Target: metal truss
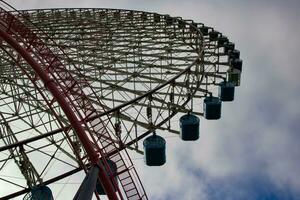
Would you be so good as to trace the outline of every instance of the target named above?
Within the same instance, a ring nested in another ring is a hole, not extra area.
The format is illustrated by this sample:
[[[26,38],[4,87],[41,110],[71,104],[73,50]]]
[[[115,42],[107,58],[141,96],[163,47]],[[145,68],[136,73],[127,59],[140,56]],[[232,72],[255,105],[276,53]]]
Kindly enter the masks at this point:
[[[194,102],[200,102],[202,98],[208,95],[216,95],[216,88],[219,83],[227,78],[227,72],[230,67],[227,54],[218,46],[217,42],[202,33],[203,24],[180,18],[139,11],[111,9],[50,9],[15,11],[2,3],[0,7],[0,30],[8,35],[40,66],[39,70],[44,71],[49,78],[45,81],[37,71],[7,39],[0,36],[0,181],[14,186],[18,192],[0,193],[0,197],[6,199],[25,194],[34,185],[49,184],[83,170],[87,171],[94,161],[93,156],[110,159],[117,163],[118,171],[116,175],[121,185],[116,197],[122,199],[147,199],[144,189],[127,152],[127,149],[143,154],[141,143],[142,139],[156,130],[166,130],[173,134],[179,134],[172,127],[171,119],[178,114],[190,112],[203,116],[201,106],[195,109]],[[79,128],[91,146],[89,150],[78,133]],[[66,110],[59,101],[60,95],[71,109]],[[58,90],[58,96],[51,92],[52,82]],[[76,120],[71,121],[68,112],[72,112]],[[17,181],[13,178],[12,173],[17,173],[13,176],[25,178]],[[77,120],[81,124],[77,128],[73,123]],[[114,185],[114,178],[109,178]]]

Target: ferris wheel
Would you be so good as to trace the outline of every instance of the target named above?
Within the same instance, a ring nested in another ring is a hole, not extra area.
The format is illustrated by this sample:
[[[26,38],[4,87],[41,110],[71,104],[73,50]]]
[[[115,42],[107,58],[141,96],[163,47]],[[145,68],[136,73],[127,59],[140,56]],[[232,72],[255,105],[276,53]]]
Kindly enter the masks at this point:
[[[162,166],[166,161],[166,142],[164,132],[177,135],[182,141],[193,141],[199,138],[200,117],[209,120],[218,120],[221,116],[222,102],[233,101],[235,89],[240,83],[242,64],[240,53],[229,39],[221,33],[201,23],[161,14],[129,10],[92,8],[38,9],[17,11],[2,0],[0,4],[0,185],[8,186],[0,189],[0,199],[22,198],[27,199],[54,199],[51,185],[61,180],[82,173],[81,184],[73,195],[74,199],[148,199],[144,188],[130,157],[130,152],[144,155],[145,166]],[[170,119],[179,116],[180,129],[175,129]]]

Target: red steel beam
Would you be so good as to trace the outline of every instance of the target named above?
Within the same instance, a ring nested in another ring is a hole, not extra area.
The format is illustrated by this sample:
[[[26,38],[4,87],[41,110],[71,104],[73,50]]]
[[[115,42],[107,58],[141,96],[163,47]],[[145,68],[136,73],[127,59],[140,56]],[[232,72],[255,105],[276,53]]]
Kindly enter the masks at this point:
[[[35,72],[41,79],[45,85],[45,86],[51,93],[57,101],[63,110],[71,124],[77,134],[89,157],[89,158],[93,164],[99,164],[99,155],[95,151],[93,147],[82,126],[82,123],[78,119],[74,113],[72,109],[66,100],[64,94],[60,92],[58,88],[57,83],[49,77],[49,76],[27,51],[15,40],[10,35],[0,28],[0,37],[4,40],[20,54],[32,68]],[[100,166],[99,177],[110,200],[117,200],[118,198],[115,191],[113,186],[108,176],[102,166]]]

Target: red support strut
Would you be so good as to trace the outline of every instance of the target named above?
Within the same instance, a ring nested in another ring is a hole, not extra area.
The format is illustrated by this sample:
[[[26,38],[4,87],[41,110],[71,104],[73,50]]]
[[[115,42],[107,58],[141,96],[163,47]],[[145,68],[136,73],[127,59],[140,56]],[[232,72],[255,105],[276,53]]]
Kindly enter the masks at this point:
[[[5,41],[12,47],[22,56],[44,83],[46,88],[48,89],[60,105],[78,136],[87,153],[92,164],[96,164],[99,160],[99,156],[95,151],[82,126],[81,125],[82,123],[78,119],[74,113],[72,109],[66,100],[65,94],[61,93],[58,87],[56,82],[50,78],[46,71],[45,72],[42,68],[34,59],[17,41],[12,38],[12,36],[7,33],[0,28],[0,37]],[[110,200],[118,200],[116,193],[112,184],[107,174],[102,165],[99,173],[99,177],[102,183],[107,195]]]

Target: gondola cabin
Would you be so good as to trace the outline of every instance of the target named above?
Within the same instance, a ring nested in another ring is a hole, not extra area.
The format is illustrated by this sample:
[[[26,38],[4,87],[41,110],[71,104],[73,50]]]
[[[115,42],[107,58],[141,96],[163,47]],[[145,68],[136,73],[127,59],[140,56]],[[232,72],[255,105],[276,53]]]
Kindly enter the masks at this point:
[[[194,141],[198,139],[199,137],[199,130],[200,120],[197,116],[190,114],[185,114],[187,115],[183,115],[180,119],[180,138],[185,141]]]
[[[224,43],[225,44],[229,41],[227,37],[225,36],[220,36],[218,39],[217,43],[218,47],[224,47]]]
[[[144,158],[146,165],[151,166],[159,166],[163,165],[166,161],[166,142],[164,138],[155,134],[153,135],[148,137],[143,141],[144,151]]]
[[[30,192],[29,195],[25,195],[27,196],[23,199],[30,200],[54,200],[51,189],[49,187],[45,186],[35,186],[37,187],[33,187]]]
[[[211,96],[204,98],[204,103],[203,107],[204,111],[204,117],[209,120],[213,120],[220,119],[221,115],[221,102],[220,98]]]
[[[235,86],[239,86],[240,85],[241,77],[241,71],[237,69],[232,68],[227,71],[228,82],[230,82],[234,83]]]
[[[219,91],[218,89],[219,98],[223,101],[232,101],[234,100],[235,88],[235,83],[231,82],[224,81],[219,84]]]
[[[220,34],[218,31],[212,30],[213,31],[209,32],[209,39],[212,41],[217,41]]]

